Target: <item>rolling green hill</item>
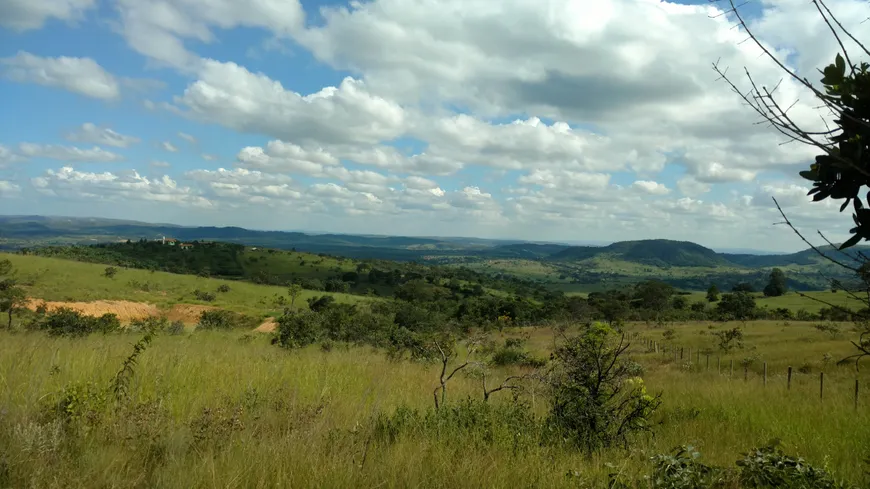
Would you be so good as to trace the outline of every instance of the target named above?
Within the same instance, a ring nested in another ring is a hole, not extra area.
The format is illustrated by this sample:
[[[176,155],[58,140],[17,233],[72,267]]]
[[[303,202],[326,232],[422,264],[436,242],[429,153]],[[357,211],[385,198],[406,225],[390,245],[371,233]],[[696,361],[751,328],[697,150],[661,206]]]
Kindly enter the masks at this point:
[[[548,259],[558,261],[579,261],[604,256],[614,259],[659,267],[711,267],[731,265],[727,260],[714,251],[694,243],[668,240],[640,240],[619,242],[603,247],[571,247],[549,256]]]

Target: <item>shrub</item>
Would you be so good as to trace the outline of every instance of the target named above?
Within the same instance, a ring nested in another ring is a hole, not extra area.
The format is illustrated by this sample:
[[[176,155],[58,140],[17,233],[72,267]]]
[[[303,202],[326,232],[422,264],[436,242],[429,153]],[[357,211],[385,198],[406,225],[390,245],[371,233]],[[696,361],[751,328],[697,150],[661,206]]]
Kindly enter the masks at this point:
[[[210,292],[205,291],[201,291],[198,289],[194,291],[194,295],[196,299],[208,302],[212,302],[216,299],[216,295]]]
[[[185,328],[184,327],[184,323],[179,320],[174,321],[167,327],[166,332],[171,335],[179,335],[183,333]]]
[[[834,323],[818,323],[814,325],[814,328],[821,332],[826,333],[833,339],[837,339],[840,335],[840,331],[838,326]]]
[[[303,311],[284,315],[277,319],[278,325],[276,332],[276,342],[281,346],[287,348],[296,348],[303,347],[318,341],[322,334],[322,317],[317,313],[309,311]]]
[[[649,430],[651,426],[650,417],[660,405],[660,395],[654,397],[647,394],[642,379],[635,376],[636,368],[625,357],[629,347],[624,335],[619,335],[609,326],[597,323],[590,326],[578,336],[572,337],[554,351],[553,356],[556,362],[556,368],[547,379],[552,400],[549,423],[564,440],[589,453],[617,444],[626,445],[631,435]]]
[[[128,281],[128,286],[135,289],[145,292],[149,292],[157,290],[157,286],[149,282],[140,282],[136,279]]]
[[[738,326],[730,330],[718,331],[713,333],[719,340],[718,348],[724,352],[728,352],[736,348],[743,348],[743,335],[742,331]]]
[[[48,402],[43,409],[43,418],[49,422],[58,421],[65,423],[80,423],[90,426],[98,424],[102,419],[109,402],[108,391],[104,388],[92,382],[69,383],[64,387],[59,397],[53,400],[47,398]]]
[[[252,317],[226,310],[215,309],[217,310],[202,311],[199,322],[196,328],[198,330],[227,330],[239,328],[253,329],[258,323],[257,319]]]
[[[505,342],[504,346],[495,350],[492,355],[491,360],[492,364],[499,366],[516,365],[536,368],[544,366],[546,361],[535,358],[528,352],[523,349],[524,341],[517,338],[507,338]]]
[[[217,289],[217,292],[222,293],[226,293],[230,291],[230,289],[229,285],[225,284],[221,284]]]
[[[317,312],[321,311],[325,309],[335,302],[334,297],[330,295],[326,295],[318,297],[317,296],[309,298],[307,301],[311,310]]]
[[[36,324],[37,328],[46,331],[51,336],[82,337],[98,332],[106,334],[119,330],[121,326],[119,320],[115,314],[105,314],[99,317],[86,316],[74,310],[67,308],[58,308],[40,319]]]
[[[747,291],[739,290],[728,294],[724,294],[717,306],[717,311],[723,319],[732,319],[742,320],[751,319],[755,313],[756,303],[754,298]]]
[[[160,332],[165,330],[168,325],[168,321],[166,317],[162,316],[150,316],[143,319],[137,319],[130,322],[129,326],[130,332],[145,332],[149,331]]]
[[[650,485],[655,489],[709,489],[723,487],[724,482],[721,469],[705,465],[698,461],[700,454],[690,446],[682,446],[674,449],[672,454],[662,454],[651,457],[654,467]]]
[[[111,266],[104,268],[104,272],[103,275],[108,278],[110,278],[110,279],[115,277],[118,271],[119,270],[115,267]]]
[[[848,487],[836,482],[826,471],[813,467],[801,458],[794,458],[783,453],[779,446],[779,441],[775,440],[766,446],[753,449],[746,453],[742,459],[735,463],[740,468],[739,477],[741,487],[749,489],[832,489],[844,488]]]

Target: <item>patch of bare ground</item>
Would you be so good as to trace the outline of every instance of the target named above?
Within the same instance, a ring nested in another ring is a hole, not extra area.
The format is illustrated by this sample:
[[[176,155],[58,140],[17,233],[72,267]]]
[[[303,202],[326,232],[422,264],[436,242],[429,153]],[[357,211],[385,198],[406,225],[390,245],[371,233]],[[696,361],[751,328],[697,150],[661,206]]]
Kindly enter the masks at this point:
[[[153,304],[119,300],[119,301],[102,300],[87,302],[74,302],[46,301],[39,299],[30,299],[25,307],[31,310],[35,310],[43,304],[48,312],[61,308],[68,308],[76,311],[84,315],[93,316],[99,316],[109,313],[117,315],[120,321],[129,321],[138,319],[142,319],[160,314],[160,310]]]
[[[202,312],[211,310],[220,309],[216,307],[190,304],[177,304],[172,306],[167,313],[167,318],[171,321],[182,321],[183,323],[190,324],[198,323]]]
[[[255,332],[272,333],[277,327],[277,323],[274,318],[270,317],[258,327],[254,329]]]

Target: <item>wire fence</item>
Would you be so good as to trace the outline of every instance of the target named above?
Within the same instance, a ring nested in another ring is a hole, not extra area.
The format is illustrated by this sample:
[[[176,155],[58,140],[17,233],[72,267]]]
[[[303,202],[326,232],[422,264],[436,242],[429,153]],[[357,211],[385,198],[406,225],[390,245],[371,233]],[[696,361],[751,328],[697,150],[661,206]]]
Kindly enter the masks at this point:
[[[694,357],[697,370],[707,372],[714,371],[720,375],[726,376],[730,379],[735,378],[735,359],[726,359],[727,363],[723,363],[722,355],[715,355],[697,348],[693,353],[692,348],[663,343],[654,340],[639,338],[646,348],[646,352],[660,355],[667,359],[673,358],[673,362],[687,361],[691,362]],[[738,363],[736,372],[739,377],[742,373],[743,381],[749,381],[752,362],[743,361]],[[859,402],[861,382],[857,377],[854,381],[854,388],[851,394],[855,409],[859,408]],[[825,371],[820,371],[818,377],[818,396],[820,400],[825,400]],[[767,388],[770,378],[767,362],[762,362],[762,370],[760,375],[763,385]],[[791,390],[794,371],[793,366],[788,366],[785,377],[787,390]]]

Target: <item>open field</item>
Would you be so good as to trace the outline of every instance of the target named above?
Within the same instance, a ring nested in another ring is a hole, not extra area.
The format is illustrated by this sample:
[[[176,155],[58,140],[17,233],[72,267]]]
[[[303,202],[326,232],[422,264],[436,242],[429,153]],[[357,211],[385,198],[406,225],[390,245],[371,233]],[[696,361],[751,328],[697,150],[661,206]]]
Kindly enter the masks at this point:
[[[747,329],[746,347],[769,362],[772,376],[765,388],[756,373],[749,381],[730,379],[713,371],[685,369],[664,356],[635,350],[633,356],[645,366],[647,388],[664,393],[654,437],[637,438],[628,452],[611,450],[589,459],[569,449],[534,445],[515,450],[477,438],[478,434],[447,431],[430,437],[400,436],[395,442],[373,441],[372,426],[379,413],[391,413],[400,406],[428,410],[440,365],[388,360],[383,354],[361,346],[325,352],[314,346],[292,353],[268,344],[268,334],[239,342],[240,333],[207,333],[159,337],[140,357],[130,389],[136,410],[108,407],[96,414],[101,421],[86,431],[58,431],[40,414],[68,387],[90,381],[106,386],[129,352],[134,336],[121,334],[74,340],[50,338],[40,333],[0,334],[0,452],[5,465],[4,487],[275,487],[579,487],[600,487],[608,473],[616,470],[639,478],[649,470],[648,457],[688,442],[701,450],[705,463],[730,464],[744,451],[779,436],[787,451],[854,481],[861,477],[862,459],[870,450],[870,377],[863,373],[859,410],[855,410],[850,388],[856,377],[854,369],[829,366],[825,401],[818,400],[817,372],[795,375],[791,391],[785,391],[782,366],[817,360],[824,351],[837,355],[849,352],[847,345],[803,324],[749,323]],[[479,397],[479,381],[459,375],[449,386],[448,406],[467,396]],[[705,324],[676,325],[677,341],[699,346],[710,343]],[[550,329],[531,329],[530,347],[544,353],[554,334]],[[662,331],[638,325],[630,328],[649,338],[660,336]],[[542,415],[546,408],[544,398],[528,396],[534,411]],[[496,368],[493,378],[517,371]],[[494,396],[493,402],[506,403],[510,395]],[[564,477],[569,470],[578,472],[582,479]],[[523,333],[512,329],[506,337]]]
[[[105,266],[59,259],[0,253],[0,259],[9,259],[17,271],[17,278],[24,285],[29,296],[47,301],[84,302],[103,300],[122,300],[152,304],[163,310],[177,304],[191,304],[217,307],[253,315],[274,315],[282,309],[272,302],[276,294],[286,296],[286,287],[260,285],[241,281],[231,281],[168,273],[131,269],[120,269],[114,278],[103,277]],[[338,302],[352,302],[372,300],[363,296],[347,294],[319,292],[304,290],[297,300],[297,305],[304,307],[308,297],[323,295],[333,295]],[[194,290],[215,292],[221,284],[230,285],[230,291],[216,294],[216,300],[209,302],[197,300],[194,296]]]
[[[625,480],[643,481],[653,468],[650,457],[685,444],[698,448],[705,463],[730,467],[746,451],[780,438],[784,450],[861,487],[870,453],[870,368],[835,364],[855,351],[849,341],[858,337],[852,323],[781,321],[628,323],[624,329],[633,342],[629,357],[640,364],[646,391],[662,394],[662,405],[652,416],[652,434],[632,437],[627,450],[614,446],[588,457],[573,447],[540,440],[551,403],[546,388],[537,380],[526,379],[516,394],[533,420],[493,412],[513,413],[512,391],[495,392],[489,405],[505,411],[481,411],[481,379],[465,369],[448,382],[446,410],[433,411],[433,393],[441,367],[439,362],[389,358],[384,349],[323,340],[291,351],[272,344],[274,323],[270,320],[256,330],[160,332],[138,357],[122,398],[110,386],[141,335],[125,331],[76,338],[52,337],[42,331],[0,331],[0,487],[438,487],[606,487],[608,474],[619,472]],[[0,255],[11,261],[29,298],[72,304],[87,314],[100,314],[99,308],[119,307],[133,315],[152,311],[193,324],[204,308],[219,307],[264,318],[280,313],[273,297],[286,295],[286,288],[122,268],[113,279],[103,276],[104,265],[22,255]],[[551,326],[532,326],[485,333],[498,346],[518,337],[531,357],[547,360],[561,337]],[[756,300],[761,307],[818,310],[818,303],[791,292],[783,297]],[[490,389],[508,376],[532,372],[530,366],[489,364]],[[715,333],[737,327],[743,330],[742,346],[725,353]],[[844,293],[816,292],[813,297],[852,307]],[[423,414],[429,425],[402,425],[407,408]],[[343,303],[380,300],[347,294],[330,294]],[[197,301],[192,292],[199,289],[217,293],[213,302]],[[581,324],[567,324],[567,335],[581,333]],[[305,290],[296,304],[305,305],[304,298],[324,294]],[[785,377],[789,367],[794,368],[790,390]],[[703,293],[693,293],[689,301],[704,301]],[[820,399],[820,374],[824,372],[824,395]],[[215,292],[222,283],[230,286],[229,292]],[[646,347],[658,342],[659,353]]]

